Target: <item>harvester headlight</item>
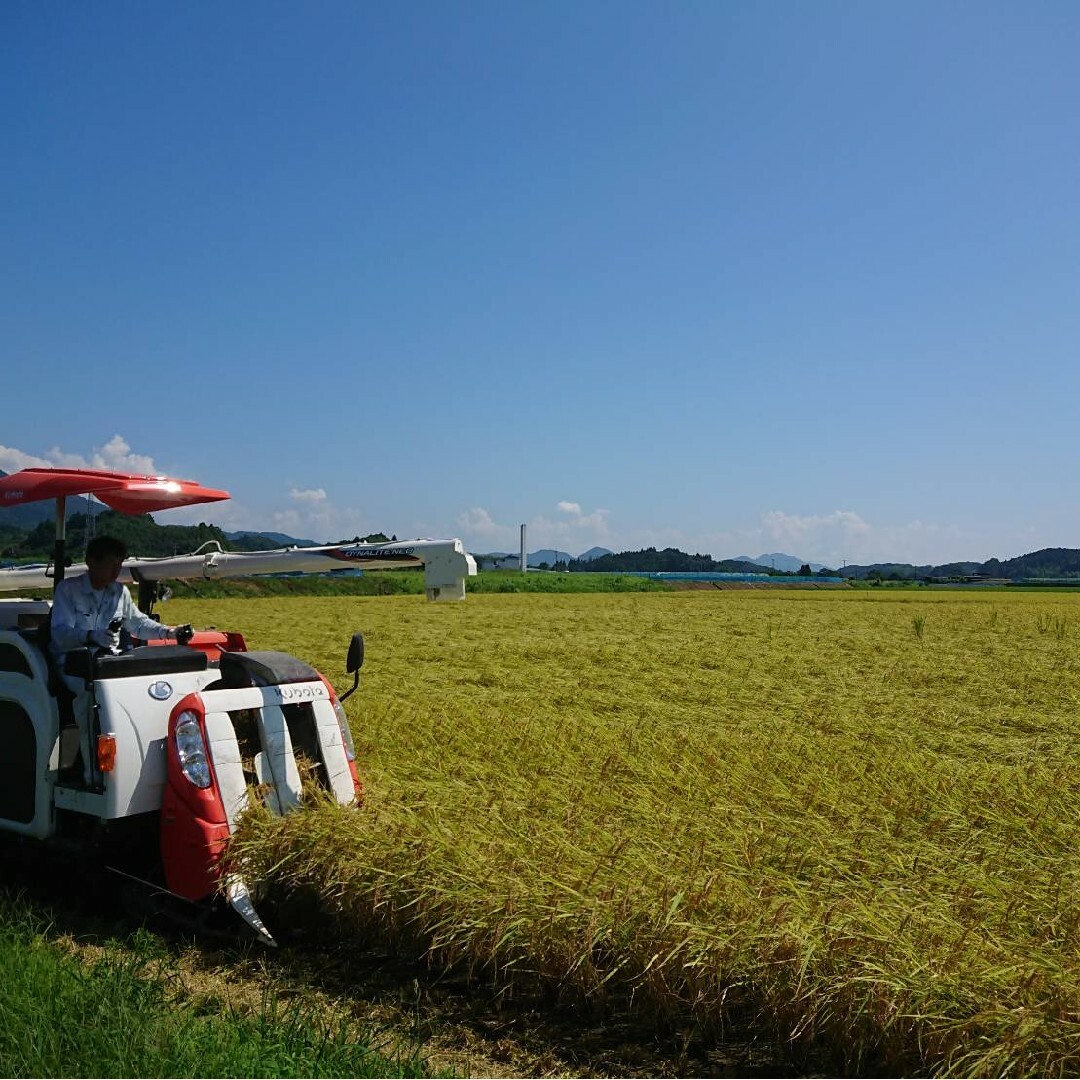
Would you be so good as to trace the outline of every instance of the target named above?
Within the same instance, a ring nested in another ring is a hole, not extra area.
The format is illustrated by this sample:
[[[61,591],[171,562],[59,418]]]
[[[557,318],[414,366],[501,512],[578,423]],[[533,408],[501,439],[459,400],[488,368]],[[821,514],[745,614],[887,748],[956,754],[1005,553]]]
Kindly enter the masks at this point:
[[[345,710],[341,703],[334,697],[332,700],[334,709],[338,722],[346,752],[347,758],[351,763],[355,760],[355,752],[353,738]]]
[[[195,786],[204,789],[210,787],[211,779],[205,742],[197,714],[186,710],[178,717],[175,729],[175,743],[183,775]]]

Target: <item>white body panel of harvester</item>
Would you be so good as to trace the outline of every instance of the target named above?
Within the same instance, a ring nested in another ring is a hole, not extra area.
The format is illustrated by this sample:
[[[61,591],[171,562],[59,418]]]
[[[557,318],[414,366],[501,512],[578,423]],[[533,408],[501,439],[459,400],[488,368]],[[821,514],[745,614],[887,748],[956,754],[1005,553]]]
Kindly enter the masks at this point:
[[[260,783],[267,786],[270,807],[280,813],[299,802],[300,780],[283,705],[304,705],[310,712],[315,744],[331,790],[339,802],[348,803],[356,796],[338,721],[328,691],[321,679],[280,685],[205,689],[221,679],[216,665],[199,670],[150,672],[96,680],[92,688],[100,736],[115,739],[115,766],[101,776],[100,791],[87,791],[75,786],[66,791],[58,776],[62,765],[60,710],[49,689],[49,672],[43,652],[17,629],[0,629],[0,706],[6,706],[5,721],[10,725],[20,712],[33,731],[35,795],[33,815],[23,812],[15,820],[4,813],[0,798],[0,828],[44,839],[55,831],[54,802],[62,808],[82,810],[106,821],[159,811],[167,777],[166,748],[171,713],[184,696],[198,692],[206,712],[212,764],[225,769],[240,761],[237,736],[229,713],[249,710],[256,719],[261,747],[256,757]],[[8,604],[17,610],[48,608],[45,601],[0,601],[0,626],[10,614]],[[155,647],[137,650],[153,659]]]

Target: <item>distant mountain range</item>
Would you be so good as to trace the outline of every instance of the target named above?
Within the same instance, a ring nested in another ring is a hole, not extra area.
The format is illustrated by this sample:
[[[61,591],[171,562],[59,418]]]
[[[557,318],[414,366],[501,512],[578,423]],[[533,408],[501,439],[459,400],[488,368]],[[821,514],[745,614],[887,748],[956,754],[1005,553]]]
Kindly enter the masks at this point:
[[[805,565],[809,565],[812,571],[817,572],[824,569],[830,569],[823,564],[810,562],[782,553],[767,553],[757,557],[743,556],[736,556],[733,561],[752,563],[761,567],[787,572],[796,573]]]
[[[876,577],[896,579],[941,579],[960,578],[1016,580],[1035,580],[1080,578],[1080,549],[1046,548],[1004,561],[994,558],[984,561],[960,561],[944,564],[877,563],[860,565],[850,564],[837,568],[828,568],[816,563],[808,564],[815,573],[826,568],[838,576],[859,580]],[[749,560],[760,566],[787,572],[797,572],[804,563],[798,558],[781,553],[771,553]]]
[[[264,541],[270,541],[270,546],[285,547],[310,547],[321,546],[319,542],[308,539],[300,539],[278,532],[256,532],[248,530],[227,532],[223,534],[231,541],[241,544],[246,544],[252,542],[258,543],[260,547],[264,548],[268,546]],[[257,547],[250,550],[258,550]]]
[[[587,562],[603,556],[613,554],[609,549],[602,547],[594,546],[578,556],[577,558],[579,562]]]
[[[569,565],[570,562],[590,562],[603,556],[614,554],[608,549],[595,546],[575,557],[568,552],[551,549],[542,549],[526,553],[526,566],[539,569],[543,565],[553,567],[558,563]],[[473,554],[479,568],[517,568],[520,564],[520,553],[490,552],[491,553]]]

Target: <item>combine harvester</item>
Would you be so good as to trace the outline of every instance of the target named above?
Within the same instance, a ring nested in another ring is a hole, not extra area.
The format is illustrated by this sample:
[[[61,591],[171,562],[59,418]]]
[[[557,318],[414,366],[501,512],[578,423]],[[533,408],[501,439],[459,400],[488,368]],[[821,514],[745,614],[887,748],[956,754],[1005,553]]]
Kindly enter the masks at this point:
[[[65,658],[66,674],[83,677],[94,704],[94,781],[87,786],[75,761],[79,742],[70,693],[56,670],[48,645],[50,600],[2,599],[0,603],[0,766],[6,782],[0,787],[0,831],[121,873],[128,882],[149,889],[159,909],[168,910],[180,899],[208,914],[222,895],[264,943],[275,943],[256,911],[243,876],[222,857],[242,811],[258,799],[278,814],[300,805],[303,774],[312,777],[342,805],[357,805],[361,791],[350,730],[341,702],[357,689],[363,656],[363,635],[354,633],[345,662],[354,686],[339,697],[327,679],[304,661],[276,651],[249,651],[240,633],[198,630],[186,644],[140,643],[118,655],[78,651]],[[428,600],[464,599],[466,578],[477,570],[459,540],[417,540],[379,544],[348,544],[239,553],[215,549],[171,558],[126,560],[119,580],[138,585],[140,608],[150,614],[161,581],[188,578],[212,579],[286,572],[318,573],[347,567],[381,568],[423,566]],[[57,530],[52,564],[0,570],[0,592],[50,587],[65,576],[65,499],[90,493],[115,511],[138,514],[230,498],[228,494],[184,480],[101,471],[33,468],[0,478],[0,508],[54,498]]]

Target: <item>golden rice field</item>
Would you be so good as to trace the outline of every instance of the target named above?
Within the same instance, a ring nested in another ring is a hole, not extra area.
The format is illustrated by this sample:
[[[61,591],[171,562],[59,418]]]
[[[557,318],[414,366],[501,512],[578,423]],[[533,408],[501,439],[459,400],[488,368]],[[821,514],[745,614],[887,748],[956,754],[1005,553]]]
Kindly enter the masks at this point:
[[[324,893],[356,936],[424,950],[433,963],[463,965],[500,986],[606,997],[715,1032],[749,1019],[782,1042],[830,1047],[843,1065],[962,1075],[1076,1074],[1080,1068],[1080,595],[986,592],[712,592],[474,596],[459,604],[428,604],[414,597],[169,602],[166,618],[243,630],[251,648],[282,648],[312,662],[344,690],[343,656],[352,629],[363,629],[369,647],[360,692],[347,702],[368,794],[359,814],[321,806],[278,823],[253,822],[246,849],[275,880]]]

